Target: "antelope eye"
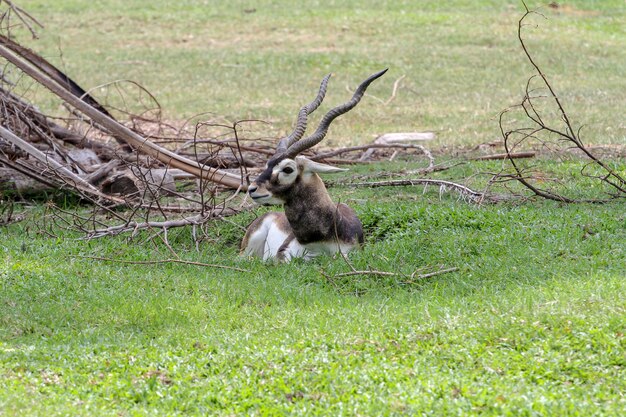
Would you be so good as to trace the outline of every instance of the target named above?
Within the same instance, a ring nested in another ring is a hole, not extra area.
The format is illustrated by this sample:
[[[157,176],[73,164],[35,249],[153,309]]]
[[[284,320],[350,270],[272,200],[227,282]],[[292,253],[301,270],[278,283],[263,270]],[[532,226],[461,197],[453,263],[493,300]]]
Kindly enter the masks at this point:
[[[283,168],[282,172],[286,174],[290,174],[294,172],[294,169],[292,167],[286,166],[288,167]]]

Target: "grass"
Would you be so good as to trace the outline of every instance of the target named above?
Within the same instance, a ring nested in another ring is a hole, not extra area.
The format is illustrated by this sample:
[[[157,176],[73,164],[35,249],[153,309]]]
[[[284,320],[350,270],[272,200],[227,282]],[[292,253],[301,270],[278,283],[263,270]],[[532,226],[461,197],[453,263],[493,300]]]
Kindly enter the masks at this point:
[[[329,136],[328,143],[364,143],[385,132],[436,130],[439,146],[472,145],[501,137],[495,121],[500,111],[519,102],[531,70],[523,56],[516,38],[517,22],[524,9],[519,1],[398,1],[381,9],[380,1],[309,3],[296,7],[285,1],[236,2],[180,1],[175,4],[162,0],[134,2],[62,0],[51,7],[46,0],[25,0],[22,5],[46,24],[40,41],[27,43],[56,63],[87,89],[116,80],[130,79],[140,82],[160,100],[168,119],[180,119],[208,111],[235,120],[249,118],[263,119],[273,123],[266,135],[277,137],[290,129],[300,106],[314,95],[324,74],[335,73],[322,111],[348,99],[347,86],[353,88],[368,75],[388,66],[390,71],[370,88],[370,94],[384,100],[389,99],[394,81],[406,74],[397,97],[387,106],[372,99],[364,100],[348,120],[338,120]],[[585,125],[583,137],[592,143],[622,143],[626,133],[620,109],[626,106],[626,85],[621,70],[626,59],[624,19],[626,11],[621,0],[593,1],[578,0],[556,10],[537,2],[528,3],[544,12],[547,20],[537,17],[528,22],[539,27],[527,26],[528,44],[565,102],[573,120]],[[105,94],[97,89],[95,93],[104,99]]]
[[[246,269],[249,273],[179,264],[140,265],[93,260],[94,256],[128,262],[171,258],[169,249],[143,235],[84,241],[75,233],[52,228],[43,233],[44,208],[34,206],[29,220],[0,229],[0,415],[511,415],[621,415],[625,407],[626,323],[626,218],[622,203],[565,205],[542,200],[474,206],[453,195],[415,187],[368,189],[333,186],[332,195],[356,209],[366,228],[367,244],[349,258],[355,268],[397,272],[398,276],[339,277],[350,269],[343,259],[327,257],[284,265],[237,258],[240,227],[265,208],[233,218],[233,223],[217,223],[197,253],[188,229],[170,231],[170,244],[183,259]],[[516,1],[397,2],[381,11],[380,3],[337,1],[324,8],[314,2],[297,10],[281,2],[100,2],[58,1],[52,8],[47,2],[30,0],[21,3],[47,25],[46,35],[33,45],[87,87],[122,78],[136,79],[153,91],[174,121],[208,109],[234,119],[253,117],[273,121],[270,137],[288,129],[300,104],[308,99],[324,72],[336,72],[327,107],[346,98],[345,86],[386,65],[391,74],[372,88],[371,94],[387,98],[394,80],[407,73],[405,87],[387,107],[368,99],[330,131],[335,142],[368,142],[374,134],[392,131],[436,129],[440,148],[469,146],[499,137],[493,115],[518,99],[529,72],[515,42],[515,25],[521,11]],[[620,112],[626,98],[621,68],[624,58],[623,1],[577,1],[544,13],[550,18],[534,31],[532,45],[546,63],[574,118],[588,123],[585,131],[594,142],[624,144],[624,127]],[[472,162],[438,174],[446,178],[471,178],[467,183],[479,189],[487,178],[475,173],[498,171],[500,162]],[[420,161],[356,167],[339,178],[415,169]],[[460,268],[455,272],[410,283],[408,278],[416,269],[441,266]],[[536,160],[538,168],[561,175],[578,163]],[[597,189],[575,174],[565,184],[593,196]],[[623,173],[624,160],[616,159],[610,162]]]
[[[174,264],[148,266],[96,261],[81,256],[95,256],[133,261],[170,258],[164,245],[147,245],[143,234],[131,241],[121,237],[86,242],[75,240],[76,235],[60,232],[58,240],[43,236],[31,222],[5,228],[0,249],[6,256],[0,267],[0,408],[5,414],[52,415],[181,415],[185,414],[318,415],[480,414],[495,415],[620,415],[624,407],[625,319],[626,221],[621,204],[593,205],[562,205],[550,202],[473,206],[433,190],[422,195],[421,189],[407,188],[373,194],[371,190],[334,189],[336,195],[347,195],[365,224],[368,241],[363,250],[349,257],[355,268],[398,272],[403,277],[333,277],[350,269],[340,257],[278,265],[236,258],[237,227],[223,224],[214,230],[214,243],[202,245],[199,253],[194,250],[188,231],[182,229],[170,235],[171,243],[184,259],[249,269],[249,273]],[[460,271],[407,284],[410,273],[427,265],[457,267]]]

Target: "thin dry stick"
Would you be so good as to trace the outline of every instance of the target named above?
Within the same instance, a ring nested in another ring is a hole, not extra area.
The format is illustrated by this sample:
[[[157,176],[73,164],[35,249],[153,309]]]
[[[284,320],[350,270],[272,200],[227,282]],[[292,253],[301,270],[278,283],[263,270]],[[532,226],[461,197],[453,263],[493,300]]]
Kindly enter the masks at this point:
[[[354,271],[343,273],[337,274],[333,276],[335,278],[351,276],[364,275],[387,276],[401,276],[403,275],[397,273],[391,272],[372,270],[352,270]]]
[[[395,186],[431,185],[435,185],[452,188],[458,191],[462,194],[474,199],[484,198],[483,193],[475,191],[467,187],[460,184],[444,180],[426,179],[408,179],[404,180],[397,180],[373,182],[357,183],[338,183],[337,185],[356,187],[369,187],[374,188],[378,187]]]
[[[163,243],[170,252],[172,255],[176,257],[176,259],[180,259],[180,258],[173,248],[171,246],[169,243],[168,236],[168,228],[163,228],[161,233],[158,234],[158,236],[162,241]]]
[[[257,122],[266,123],[262,121],[257,119],[250,119],[246,120],[242,120],[234,122],[232,126],[233,131],[235,138],[237,152],[236,154],[231,146],[231,149],[235,158],[239,157],[240,167],[240,173],[242,180],[242,184],[244,181],[248,187],[250,185],[249,174],[247,169],[242,151],[242,146],[241,146],[237,128],[239,124],[248,123],[259,123]]]
[[[395,99],[400,83],[406,76],[407,75],[403,75],[397,79],[396,80],[394,83],[391,96],[390,97],[387,101],[384,102],[385,105],[387,105],[394,99]]]
[[[0,0],[0,4],[3,2],[7,4],[11,11],[13,11],[20,21],[21,20],[30,32],[33,38],[34,39],[38,39],[38,35],[32,26],[29,21],[34,23],[41,28],[45,27],[38,21],[38,20],[21,8],[17,6],[15,6],[11,0]]]
[[[334,278],[351,276],[362,275],[389,276],[399,277],[400,276],[406,276],[403,274],[397,273],[384,271],[370,270],[355,270],[353,271],[334,275]],[[454,267],[451,268],[443,269],[429,273],[418,275],[412,274],[410,279],[424,279],[443,274],[457,271],[460,268]],[[406,281],[403,283],[413,283],[413,281]]]
[[[140,223],[133,221],[129,221],[124,224],[91,231],[87,237],[89,239],[98,238],[110,235],[115,235],[131,231],[135,233],[141,230],[148,229],[158,229],[180,227],[192,225],[197,225],[201,224],[210,218],[218,217],[220,214],[214,214],[213,212],[206,215],[200,215],[182,219],[163,221],[148,221]]]
[[[509,153],[502,153],[486,155],[471,158],[471,160],[501,160],[513,158],[513,159],[517,159],[532,158],[536,156],[536,152],[530,151],[525,152]]]
[[[71,257],[104,261],[125,264],[145,265],[149,265],[171,263],[176,263],[192,265],[197,266],[208,267],[232,270],[239,272],[251,273],[251,271],[249,270],[233,267],[215,264],[209,264],[197,262],[181,260],[179,259],[169,259],[149,261],[135,261],[119,260],[110,258],[102,257],[86,256],[74,255],[70,255]]]
[[[589,158],[592,162],[600,167],[605,171],[605,175],[595,177],[619,191],[622,195],[626,194],[626,180],[619,172],[612,169],[590,151],[582,142],[579,136],[580,128],[576,132],[571,123],[569,117],[555,91],[544,72],[535,61],[527,47],[522,34],[525,19],[532,14],[543,16],[539,13],[530,10],[524,1],[523,2],[526,12],[518,22],[517,37],[526,57],[549,92],[549,97],[553,99],[559,114],[565,126],[565,132],[546,125],[534,105],[533,100],[539,97],[533,97],[530,85],[535,75],[528,80],[526,88],[526,95],[521,104],[517,106],[522,108],[529,120],[536,124],[535,129],[519,129],[505,132],[503,125],[503,117],[509,109],[505,110],[500,114],[500,127],[506,152],[512,154],[509,141],[513,135],[520,135],[521,139],[518,144],[528,139],[536,139],[539,132],[547,132],[559,136],[562,140],[571,142]],[[565,202],[577,202],[581,201],[602,202],[607,200],[577,200],[545,190],[539,189],[526,180],[521,169],[516,163],[513,158],[509,158],[510,162],[518,175],[518,180],[537,195],[549,199]]]
[[[429,278],[431,277],[447,273],[458,271],[460,269],[457,267],[450,267],[452,268],[442,269],[430,273],[422,274],[415,276],[414,273],[411,277],[411,279],[416,279],[414,278],[421,279]],[[411,283],[411,281],[407,281],[406,283]]]

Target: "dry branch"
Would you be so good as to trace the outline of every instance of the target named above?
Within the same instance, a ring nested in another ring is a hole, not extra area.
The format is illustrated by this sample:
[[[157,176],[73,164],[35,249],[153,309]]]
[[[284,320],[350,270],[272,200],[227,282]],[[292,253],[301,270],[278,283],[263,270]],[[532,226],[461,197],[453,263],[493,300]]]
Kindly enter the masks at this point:
[[[244,273],[251,273],[251,271],[245,269],[234,267],[216,264],[210,264],[192,261],[187,261],[179,259],[169,259],[145,261],[131,261],[108,258],[104,257],[86,256],[72,256],[77,258],[103,261],[117,263],[121,264],[144,265],[155,265],[172,263],[176,263],[197,266],[215,268],[231,270]]]
[[[48,157],[29,143],[18,137],[0,125],[0,136],[8,142],[22,149],[45,165],[44,166],[53,170],[54,175],[64,182],[73,185],[73,187],[83,193],[115,203],[124,203],[124,200],[105,194],[101,192],[91,184],[75,174],[53,159]]]
[[[106,236],[112,236],[129,232],[135,233],[142,230],[151,229],[157,229],[166,230],[172,228],[188,226],[195,226],[205,224],[210,219],[214,219],[229,215],[237,214],[237,211],[227,208],[214,212],[207,214],[202,214],[197,215],[187,218],[162,221],[152,221],[140,222],[132,221],[124,224],[88,231],[87,238],[90,239],[100,238]]]
[[[532,151],[528,151],[526,152],[520,152],[502,153],[485,155],[471,158],[473,160],[496,160],[515,159],[519,159],[532,158],[536,156],[536,152]]]
[[[556,191],[540,187],[526,174],[526,170],[517,162],[514,150],[528,142],[537,141],[547,148],[561,149],[565,146],[567,152],[571,152],[571,148],[579,150],[589,161],[589,166],[593,166],[600,171],[596,174],[587,174],[586,167],[581,170],[582,175],[595,178],[602,184],[607,185],[612,191],[609,195],[609,199],[626,197],[626,178],[595,155],[590,148],[585,145],[579,136],[581,128],[574,128],[569,116],[549,80],[530,52],[523,37],[524,22],[531,15],[544,16],[531,10],[524,4],[526,11],[518,22],[517,37],[526,58],[537,73],[529,79],[526,85],[526,93],[521,103],[516,106],[505,110],[500,114],[499,123],[508,159],[515,172],[515,178],[522,184],[536,195],[548,199],[569,203],[582,201],[597,202],[604,202],[608,199],[583,199],[568,196]],[[504,119],[508,112],[516,109],[521,111],[530,125],[506,130]],[[555,127],[554,122],[550,123],[545,115],[536,103],[542,99],[549,99],[558,118],[563,127]],[[541,86],[548,91],[547,96],[536,95],[536,90],[531,84],[536,79],[540,80]]]
[[[408,278],[407,280],[402,282],[402,284],[414,284],[419,280],[421,280],[444,274],[458,271],[459,267],[453,267],[449,268],[444,268],[428,273],[422,274],[418,274],[419,271],[424,269],[418,269],[410,275],[394,272],[382,271],[369,269],[367,270],[355,270],[353,267],[351,272],[340,273],[330,276],[321,271],[321,273],[325,278],[332,282],[332,279],[349,277],[360,276],[398,277]]]
[[[96,100],[69,77],[41,56],[15,42],[9,38],[0,34],[0,43],[28,62],[57,83],[62,86],[71,93],[104,114],[112,118],[108,111]]]
[[[88,190],[89,192],[98,193],[97,189],[74,173],[70,171],[65,167],[54,159],[50,158],[31,144],[15,135],[4,127],[0,126],[0,136],[9,143],[23,150],[47,167],[51,167],[55,173],[57,175],[68,181],[72,181]]]
[[[402,180],[379,181],[373,182],[349,183],[336,183],[336,185],[340,185],[352,187],[367,187],[372,188],[398,186],[408,186],[423,185],[427,186],[432,185],[440,187],[440,192],[444,192],[448,189],[452,189],[458,192],[462,195],[474,201],[482,201],[490,197],[483,193],[473,190],[463,185],[450,181],[431,179],[406,179]]]
[[[35,18],[24,10],[17,6],[10,0],[0,0],[0,4],[4,2],[9,7],[9,11],[13,12],[17,17],[26,27],[30,31],[31,35],[34,39],[38,38],[37,34],[34,28],[33,29],[33,24],[43,29],[43,25]],[[5,14],[0,20],[4,20],[7,16],[8,12],[5,12]]]

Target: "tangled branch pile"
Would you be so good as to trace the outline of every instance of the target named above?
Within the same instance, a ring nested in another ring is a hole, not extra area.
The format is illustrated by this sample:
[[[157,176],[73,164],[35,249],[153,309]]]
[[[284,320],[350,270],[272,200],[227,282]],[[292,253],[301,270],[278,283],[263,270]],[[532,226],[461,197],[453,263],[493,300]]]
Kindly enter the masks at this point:
[[[97,88],[97,94],[87,91],[45,59],[13,40],[11,33],[16,27],[25,27],[36,38],[34,27],[40,23],[8,0],[0,0],[7,10],[0,10],[0,59],[3,63],[0,73],[0,200],[16,195],[40,194],[50,192],[72,194],[95,207],[91,216],[83,217],[73,214],[71,228],[95,236],[153,227],[165,230],[170,226],[203,225],[209,220],[238,212],[243,208],[241,200],[232,198],[247,188],[251,177],[274,152],[274,140],[264,139],[255,129],[266,125],[257,120],[225,121],[221,119],[206,121],[189,120],[180,124],[163,122],[161,108],[155,97],[139,85],[130,81],[114,82]],[[590,146],[585,146],[548,80],[527,49],[522,36],[523,21],[535,13],[528,10],[519,22],[518,37],[523,50],[537,75],[529,80],[522,103],[502,112],[500,122],[505,152],[471,159],[509,159],[509,169],[497,174],[490,183],[516,181],[537,196],[565,202],[602,201],[626,196],[626,180],[621,170],[599,158]],[[398,151],[426,157],[429,166],[411,173],[422,175],[447,168],[435,165],[433,156],[425,147],[409,141],[433,139],[434,134],[385,134],[372,144],[328,151],[307,151],[308,158],[331,163],[352,163],[368,161],[377,156],[395,157]],[[572,165],[568,169],[601,184],[604,193],[602,197],[581,197],[580,190],[566,188],[571,182],[544,173],[533,158],[540,153]],[[398,181],[353,184],[349,186],[387,186],[412,184],[447,186],[453,184],[455,190],[473,200],[484,201],[487,192],[478,193],[462,185],[430,179],[403,179]],[[36,105],[44,93],[53,98],[56,107],[65,109],[61,115],[47,114]],[[394,83],[392,96],[384,104],[392,100],[403,76]],[[525,126],[511,116],[520,111]],[[114,208],[125,206],[124,216]]]
[[[0,80],[0,194],[7,196],[59,191],[76,195],[96,208],[91,216],[84,219],[75,214],[72,227],[94,236],[144,228],[203,223],[208,219],[235,213],[242,208],[228,204],[237,192],[246,189],[249,182],[248,169],[261,168],[274,149],[273,142],[249,137],[252,127],[262,124],[258,120],[191,122],[176,126],[162,122],[160,105],[152,95],[136,83],[125,81],[99,87],[98,92],[106,98],[98,99],[45,59],[12,39],[8,22],[11,13],[5,13],[0,36],[0,57],[4,62]],[[373,145],[309,154],[310,158],[330,162],[349,162],[368,159],[377,148],[412,150],[430,156],[422,146],[405,143],[391,143],[384,138]],[[63,116],[45,114],[33,101],[41,98],[41,90],[52,96],[59,108],[65,108]],[[34,33],[29,23],[30,16],[9,2],[4,2],[10,6],[8,10]],[[25,83],[32,89],[33,82],[40,87],[38,93],[26,95],[21,88]],[[103,211],[116,221],[114,226],[101,220]],[[114,209],[119,206],[129,209],[123,217]],[[337,158],[352,151],[352,159]],[[109,98],[113,94],[117,94],[117,100]],[[222,193],[229,189],[235,192]]]

